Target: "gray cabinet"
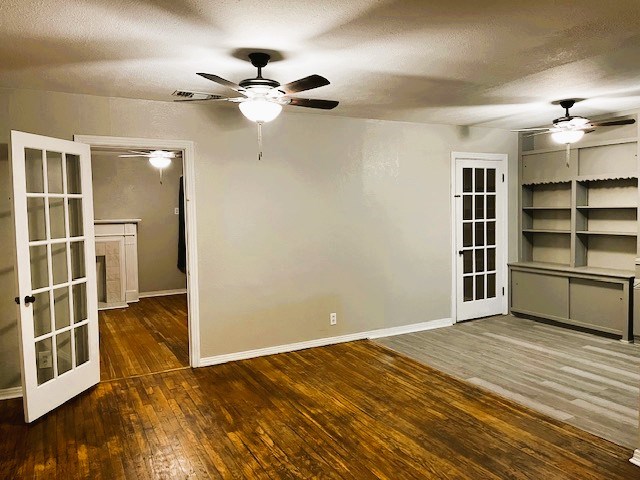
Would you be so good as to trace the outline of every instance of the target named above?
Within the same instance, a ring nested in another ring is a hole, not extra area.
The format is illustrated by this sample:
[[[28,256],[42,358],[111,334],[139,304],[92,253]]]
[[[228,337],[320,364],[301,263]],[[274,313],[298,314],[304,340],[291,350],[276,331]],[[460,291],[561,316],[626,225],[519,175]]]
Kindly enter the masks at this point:
[[[618,335],[631,341],[634,333],[640,336],[640,317],[634,329],[633,320],[635,309],[640,316],[640,298],[634,302],[635,259],[638,255],[638,136],[614,139],[608,134],[599,137],[596,133],[589,137],[594,141],[572,144],[569,161],[562,147],[521,151],[520,176],[519,261],[510,264],[510,307],[512,312],[545,318]]]
[[[632,306],[634,274],[619,271],[602,269],[598,274],[579,268],[519,263],[509,264],[510,270],[510,305],[512,313],[540,317],[564,323],[618,335],[625,340],[631,340],[633,315]]]

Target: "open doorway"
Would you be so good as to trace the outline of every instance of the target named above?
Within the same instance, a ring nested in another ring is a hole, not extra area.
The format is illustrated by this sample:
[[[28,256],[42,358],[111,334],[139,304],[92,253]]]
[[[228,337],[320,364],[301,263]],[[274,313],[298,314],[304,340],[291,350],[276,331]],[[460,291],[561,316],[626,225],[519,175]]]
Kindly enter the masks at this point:
[[[94,207],[96,232],[96,266],[98,281],[101,369],[101,381],[141,375],[199,365],[195,247],[195,206],[193,192],[193,146],[191,142],[101,137],[76,136],[76,140],[91,145]],[[144,156],[128,156],[138,152],[148,152],[159,149],[171,154],[169,163],[159,170],[157,163]]]
[[[95,222],[96,265],[99,314],[101,365],[101,380],[108,380],[170,370],[188,366],[188,325],[183,174],[182,155],[181,151],[161,150],[131,150],[127,148],[93,147],[91,151],[94,217]]]

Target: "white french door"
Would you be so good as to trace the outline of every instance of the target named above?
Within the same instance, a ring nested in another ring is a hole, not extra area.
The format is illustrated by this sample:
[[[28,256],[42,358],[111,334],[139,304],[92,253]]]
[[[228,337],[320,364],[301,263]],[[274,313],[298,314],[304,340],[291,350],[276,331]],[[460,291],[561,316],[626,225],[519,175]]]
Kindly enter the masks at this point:
[[[84,144],[20,132],[11,131],[11,152],[18,294],[22,381],[25,421],[31,422],[99,382],[99,354],[92,183],[90,148]]]
[[[505,231],[506,225],[506,192],[504,180],[504,164],[506,160],[491,160],[495,155],[487,155],[477,158],[470,154],[455,158],[455,221],[455,260],[456,321],[460,321],[503,313],[506,257]]]

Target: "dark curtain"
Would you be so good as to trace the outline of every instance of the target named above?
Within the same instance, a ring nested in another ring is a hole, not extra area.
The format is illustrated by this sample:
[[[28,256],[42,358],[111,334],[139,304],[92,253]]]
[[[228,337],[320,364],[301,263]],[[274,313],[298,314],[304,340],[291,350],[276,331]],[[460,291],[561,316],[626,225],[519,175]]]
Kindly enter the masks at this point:
[[[186,273],[186,249],[185,226],[185,217],[184,184],[183,177],[180,177],[179,194],[179,198],[178,202],[179,208],[179,219],[178,217],[179,224],[178,253],[177,267],[181,272]]]

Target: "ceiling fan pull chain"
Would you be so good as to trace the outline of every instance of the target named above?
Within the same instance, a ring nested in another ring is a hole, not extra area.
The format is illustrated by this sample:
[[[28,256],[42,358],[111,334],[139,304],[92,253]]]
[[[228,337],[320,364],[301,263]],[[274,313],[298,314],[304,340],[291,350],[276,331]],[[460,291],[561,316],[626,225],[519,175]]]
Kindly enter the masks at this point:
[[[258,130],[258,158],[259,162],[262,158],[263,154],[263,150],[262,129],[262,122],[257,122]]]
[[[566,166],[569,167],[570,165],[570,148],[571,144],[567,142],[566,147]]]

